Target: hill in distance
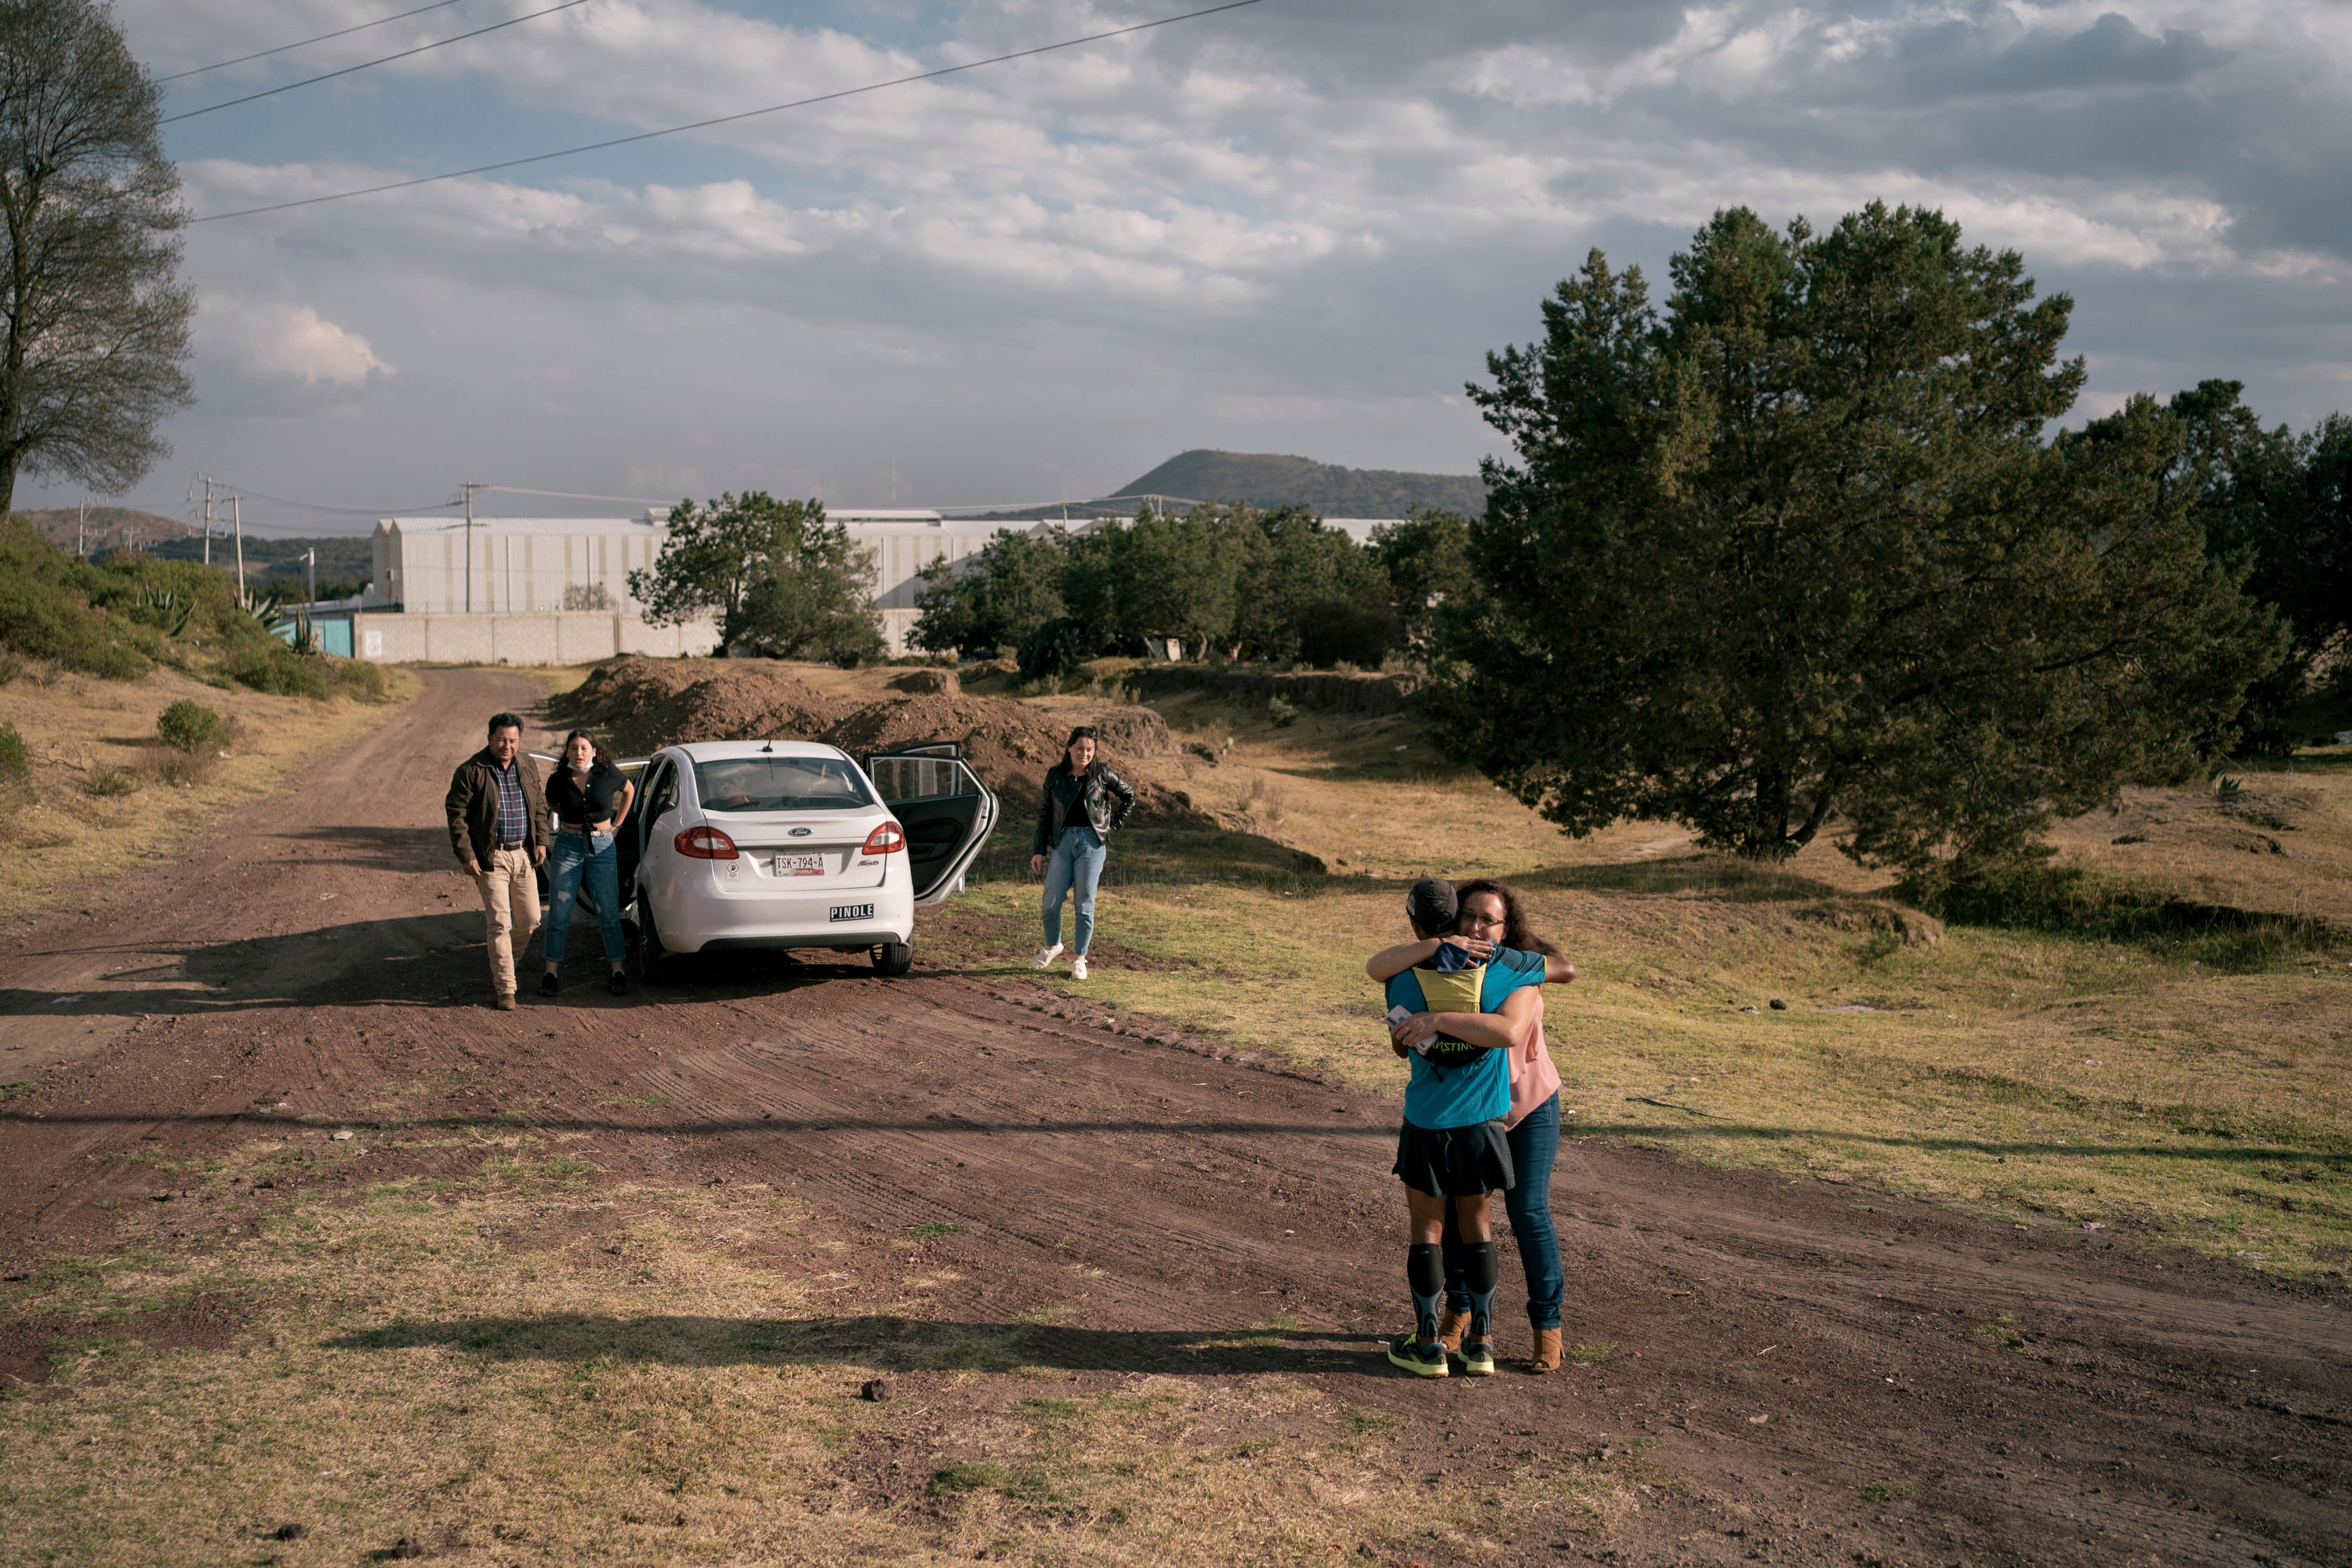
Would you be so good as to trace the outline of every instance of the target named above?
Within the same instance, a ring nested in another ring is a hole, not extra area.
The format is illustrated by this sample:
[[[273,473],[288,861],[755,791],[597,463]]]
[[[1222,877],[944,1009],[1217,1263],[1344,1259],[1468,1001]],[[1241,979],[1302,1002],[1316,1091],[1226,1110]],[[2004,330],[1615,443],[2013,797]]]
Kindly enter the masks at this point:
[[[75,550],[79,532],[91,555],[122,548],[136,549],[163,560],[199,561],[204,558],[203,531],[179,521],[129,508],[91,506],[84,521],[76,508],[22,510],[15,514],[29,521],[45,539],[68,552]],[[248,581],[279,580],[281,585],[307,584],[305,551],[317,550],[316,573],[322,593],[331,584],[354,590],[373,576],[372,536],[264,537],[248,531],[243,544]],[[214,569],[233,574],[236,553],[224,524],[216,524],[211,555]]]
[[[123,547],[151,547],[160,542],[202,538],[202,530],[173,519],[131,508],[93,505],[84,513],[78,508],[17,510],[14,514],[30,523],[44,539],[70,552],[76,548],[78,537],[85,539],[89,552]]]
[[[1289,455],[1236,453],[1213,449],[1195,449],[1180,454],[1115,492],[1118,496],[1161,495],[1219,502],[1244,501],[1262,509],[1288,504],[1304,505],[1327,517],[1402,518],[1415,508],[1451,510],[1474,518],[1485,510],[1486,487],[1480,477],[1345,468]]]
[[[1486,489],[1480,477],[1349,468],[1288,455],[1236,453],[1203,448],[1183,452],[1113,493],[1119,498],[1161,497],[1174,501],[1243,502],[1263,509],[1301,504],[1324,517],[1402,519],[1415,508],[1452,510],[1475,518],[1485,510]],[[1133,511],[1133,507],[1096,501],[987,513],[982,521],[1020,521],[1067,517],[1071,521]]]

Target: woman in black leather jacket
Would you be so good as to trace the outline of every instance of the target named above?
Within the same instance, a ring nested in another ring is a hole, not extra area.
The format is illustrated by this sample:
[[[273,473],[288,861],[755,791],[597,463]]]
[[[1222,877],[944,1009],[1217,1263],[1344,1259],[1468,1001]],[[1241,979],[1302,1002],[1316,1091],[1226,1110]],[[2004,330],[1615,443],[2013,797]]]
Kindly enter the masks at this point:
[[[1033,968],[1044,970],[1062,952],[1061,909],[1066,895],[1075,894],[1076,916],[1072,978],[1087,979],[1087,957],[1094,930],[1096,894],[1107,856],[1107,839],[1125,820],[1136,801],[1135,790],[1099,760],[1094,730],[1082,725],[1071,732],[1064,757],[1045,775],[1030,868],[1045,873],[1042,914],[1045,943],[1033,961]]]

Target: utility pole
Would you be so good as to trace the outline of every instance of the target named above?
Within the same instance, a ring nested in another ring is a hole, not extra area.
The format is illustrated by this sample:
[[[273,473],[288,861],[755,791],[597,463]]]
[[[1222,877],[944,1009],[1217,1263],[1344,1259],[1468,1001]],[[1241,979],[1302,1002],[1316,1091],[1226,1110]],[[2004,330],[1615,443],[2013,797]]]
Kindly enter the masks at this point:
[[[87,501],[86,497],[80,501],[78,516],[77,555],[83,558],[87,558],[86,530]]]
[[[208,477],[203,479],[205,488],[204,534],[204,564],[209,567],[210,556],[210,546],[213,531],[213,482]]]
[[[241,496],[232,491],[231,496],[239,605],[247,603],[245,567],[242,547],[241,517]]]
[[[315,560],[315,546],[306,551],[305,555],[307,570],[307,597],[306,602],[315,605],[317,602]]]
[[[490,488],[482,483],[467,481],[463,483],[466,514],[466,610],[469,615],[473,609],[471,584],[473,559],[471,544],[474,526],[473,495],[478,489]]]

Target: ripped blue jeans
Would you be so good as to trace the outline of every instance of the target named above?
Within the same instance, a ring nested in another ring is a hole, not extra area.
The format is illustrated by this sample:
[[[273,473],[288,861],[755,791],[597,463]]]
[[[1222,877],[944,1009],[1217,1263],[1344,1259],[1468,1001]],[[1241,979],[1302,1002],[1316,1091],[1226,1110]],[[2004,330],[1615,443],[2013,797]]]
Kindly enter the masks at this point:
[[[544,955],[549,963],[560,963],[564,956],[569,925],[575,913],[583,887],[597,918],[606,959],[616,964],[624,960],[625,950],[621,916],[615,840],[612,834],[599,834],[592,837],[568,830],[554,834],[549,855],[550,907],[544,935]]]

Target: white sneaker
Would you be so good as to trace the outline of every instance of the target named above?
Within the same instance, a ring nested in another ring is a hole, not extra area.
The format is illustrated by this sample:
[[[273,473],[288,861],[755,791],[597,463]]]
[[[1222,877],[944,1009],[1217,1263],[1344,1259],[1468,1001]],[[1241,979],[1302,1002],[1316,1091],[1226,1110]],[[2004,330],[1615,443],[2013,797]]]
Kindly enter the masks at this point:
[[[1045,970],[1063,951],[1063,944],[1058,943],[1040,949],[1032,962],[1032,969],[1036,970]]]
[[[1088,977],[1087,961],[1084,955],[1074,958],[1071,975],[1074,980],[1084,981]]]

